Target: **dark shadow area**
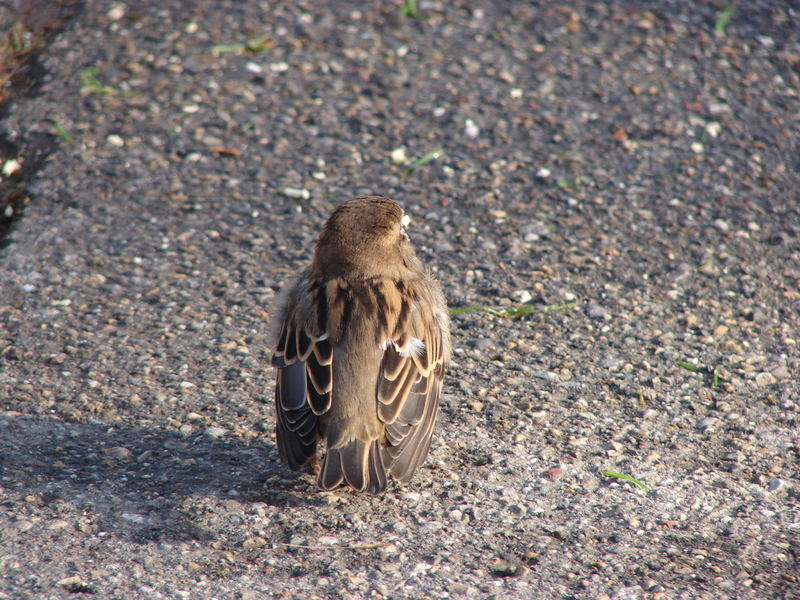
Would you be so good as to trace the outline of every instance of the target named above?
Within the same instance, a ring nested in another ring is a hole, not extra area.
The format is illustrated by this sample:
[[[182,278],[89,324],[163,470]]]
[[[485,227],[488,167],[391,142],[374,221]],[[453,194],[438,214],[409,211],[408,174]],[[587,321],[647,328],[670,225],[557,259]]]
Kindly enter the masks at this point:
[[[45,73],[39,59],[42,52],[53,38],[69,24],[84,8],[83,0],[17,0],[8,6],[0,6],[0,21],[3,25],[0,34],[0,121],[6,116],[12,104],[19,99],[35,96],[39,89]],[[0,124],[0,248],[8,244],[7,237],[14,222],[20,218],[28,201],[27,186],[46,159],[57,148],[58,142],[56,134],[30,134],[26,132],[11,133]]]
[[[197,522],[196,502],[183,503],[188,497],[213,495],[244,502],[261,502],[280,506],[314,502],[314,498],[293,493],[304,485],[297,480],[303,475],[289,473],[280,463],[273,443],[248,444],[238,440],[219,440],[200,434],[187,437],[171,432],[87,423],[71,423],[53,419],[7,414],[0,421],[0,484],[6,496],[27,498],[60,512],[59,505],[69,504],[71,514],[77,509],[92,519],[94,529],[142,542],[165,539],[209,539],[214,535]]]

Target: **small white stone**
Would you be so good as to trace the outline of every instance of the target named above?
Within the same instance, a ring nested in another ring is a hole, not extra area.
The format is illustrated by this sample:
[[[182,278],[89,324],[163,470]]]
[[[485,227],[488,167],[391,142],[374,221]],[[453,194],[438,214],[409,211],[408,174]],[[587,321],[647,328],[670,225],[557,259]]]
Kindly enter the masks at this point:
[[[478,137],[480,133],[480,129],[476,123],[470,118],[465,119],[465,132],[466,136],[473,139]]]
[[[773,47],[775,43],[773,38],[769,36],[764,35],[760,35],[755,38],[765,47],[769,48]]]
[[[306,189],[302,188],[284,187],[280,191],[283,195],[292,198],[300,198],[306,200],[310,198],[310,192]]]
[[[419,502],[421,499],[421,494],[417,492],[410,491],[403,493],[402,498],[407,501],[415,503]]]
[[[527,303],[531,301],[533,297],[531,293],[527,290],[519,290],[512,293],[512,295],[516,301],[523,304]]]
[[[146,522],[146,517],[140,514],[123,512],[120,516],[124,520],[135,523],[142,523]]]
[[[216,426],[212,426],[207,428],[204,432],[205,435],[213,439],[217,439],[224,436],[228,431],[224,428]]]
[[[3,165],[2,172],[3,176],[9,176],[21,170],[21,164],[19,160],[13,159],[8,159]]]
[[[317,541],[322,545],[330,546],[339,544],[339,539],[335,537],[331,536],[320,536]]]
[[[402,164],[407,162],[408,158],[406,150],[404,147],[399,147],[391,151],[391,159],[394,164]]]
[[[121,3],[117,3],[112,6],[107,13],[107,16],[110,20],[115,21],[121,20],[126,14],[126,6]]]
[[[784,490],[788,487],[787,483],[783,480],[778,478],[774,478],[769,481],[768,486],[768,491],[771,493],[775,493],[780,492]]]
[[[709,122],[706,126],[705,130],[706,130],[707,134],[712,138],[717,138],[721,131],[721,124],[718,122]]]
[[[133,453],[127,448],[119,446],[112,448],[107,451],[107,455],[117,460],[124,461],[128,461],[133,459]]]
[[[768,386],[777,383],[777,379],[772,373],[766,372],[760,372],[755,377],[755,381],[757,385],[762,386]]]

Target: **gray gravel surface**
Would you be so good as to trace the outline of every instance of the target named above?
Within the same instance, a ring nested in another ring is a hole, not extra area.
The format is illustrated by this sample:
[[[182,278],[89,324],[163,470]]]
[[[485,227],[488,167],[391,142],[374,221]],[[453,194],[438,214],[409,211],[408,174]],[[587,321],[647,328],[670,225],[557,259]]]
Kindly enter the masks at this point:
[[[89,4],[41,55],[45,77],[37,95],[17,101],[1,125],[12,138],[52,134],[55,122],[68,134],[30,183],[31,201],[0,255],[0,598],[439,598],[788,599],[800,596],[800,385],[800,30],[795,2],[742,2],[721,35],[713,31],[724,2],[419,2],[419,18],[401,17],[396,3],[190,1],[177,3],[135,1]],[[503,310],[525,304],[540,311],[514,319],[472,311],[453,317],[454,355],[431,455],[409,487],[392,486],[384,496],[316,492],[309,474],[292,474],[279,463],[273,437],[272,375],[265,339],[270,304],[285,279],[306,264],[319,227],[335,204],[361,192],[391,195],[414,217],[411,234],[422,258],[437,270],[452,308],[481,305]],[[406,164],[439,149],[439,157],[411,170]],[[227,47],[263,36],[252,51]],[[604,472],[635,476],[649,491]]]

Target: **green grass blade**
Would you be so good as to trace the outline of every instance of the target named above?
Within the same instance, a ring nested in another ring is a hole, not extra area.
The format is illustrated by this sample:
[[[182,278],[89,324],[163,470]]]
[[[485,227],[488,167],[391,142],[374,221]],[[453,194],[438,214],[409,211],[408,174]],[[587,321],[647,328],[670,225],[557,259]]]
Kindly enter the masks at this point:
[[[406,0],[402,6],[399,12],[401,16],[409,18],[418,18],[419,14],[416,0]]]
[[[689,363],[681,361],[677,361],[677,365],[682,368],[692,372],[696,372],[700,371],[700,367],[698,367]]]
[[[79,78],[83,90],[90,93],[106,94],[114,94],[118,92],[114,88],[105,86],[96,78],[100,71],[99,67],[90,67],[79,72]]]
[[[212,46],[211,50],[213,54],[236,53],[242,53],[245,49],[245,44],[219,44]]]
[[[440,148],[429,152],[414,161],[405,168],[405,173],[411,173],[417,168],[427,164],[439,158],[443,154],[443,150]]]
[[[499,317],[503,317],[506,315],[504,313],[491,308],[486,306],[481,306],[477,305],[475,306],[471,306],[455,308],[449,310],[449,314],[452,316],[458,315],[466,313],[477,312],[486,312]]]
[[[530,314],[545,314],[550,312],[571,310],[577,306],[577,302],[560,305],[552,305],[541,308],[537,308],[529,305],[522,305],[502,310],[498,310],[487,306],[477,305],[455,308],[449,310],[449,314],[452,316],[473,312],[485,312],[501,318],[515,319]]]
[[[722,37],[725,33],[725,30],[738,6],[738,2],[733,2],[722,9],[718,15],[714,28],[714,33]]]
[[[244,49],[252,53],[257,53],[262,52],[267,49],[268,43],[268,39],[265,35],[248,40],[244,45]]]
[[[628,482],[645,491],[649,491],[650,489],[647,485],[640,481],[628,475],[615,472],[611,471],[603,471],[602,475],[606,477],[615,478]]]
[[[74,145],[74,140],[59,123],[53,121],[52,125],[55,132],[62,141],[69,145]]]

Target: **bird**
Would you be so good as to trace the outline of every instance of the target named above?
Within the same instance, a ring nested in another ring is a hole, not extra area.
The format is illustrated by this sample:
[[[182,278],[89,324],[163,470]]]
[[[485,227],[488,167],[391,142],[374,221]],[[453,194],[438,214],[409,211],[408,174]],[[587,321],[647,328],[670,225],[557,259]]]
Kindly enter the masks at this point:
[[[276,437],[280,458],[294,471],[322,456],[316,480],[318,488],[327,492],[344,486],[373,495],[386,491],[387,476],[406,484],[429,453],[445,370],[451,355],[449,316],[441,285],[417,257],[406,230],[411,219],[394,200],[381,196],[360,196],[340,204],[331,214],[318,237],[310,265],[277,296],[272,327],[273,351],[271,362],[276,370],[275,395]]]

